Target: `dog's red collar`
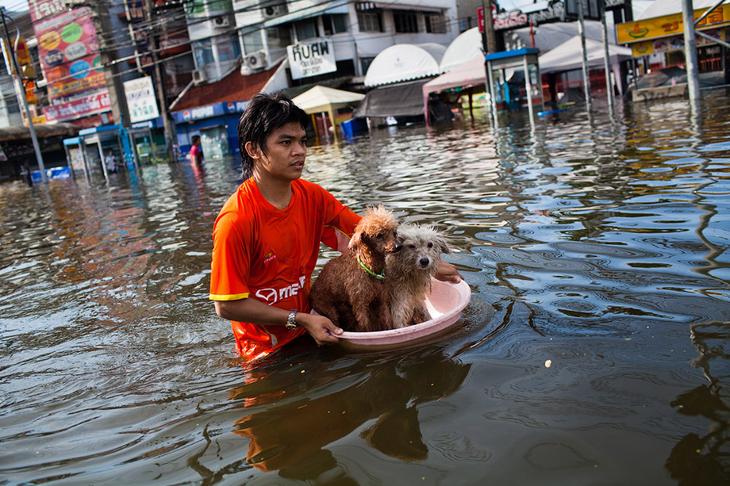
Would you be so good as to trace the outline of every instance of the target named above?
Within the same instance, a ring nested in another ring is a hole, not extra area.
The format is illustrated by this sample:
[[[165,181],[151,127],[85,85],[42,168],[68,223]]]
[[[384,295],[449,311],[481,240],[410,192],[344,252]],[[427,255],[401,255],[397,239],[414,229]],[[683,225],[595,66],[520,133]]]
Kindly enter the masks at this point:
[[[374,272],[371,268],[370,268],[361,260],[359,256],[356,257],[356,258],[359,265],[366,273],[375,278],[381,281],[385,279],[385,275],[384,271],[379,273]]]

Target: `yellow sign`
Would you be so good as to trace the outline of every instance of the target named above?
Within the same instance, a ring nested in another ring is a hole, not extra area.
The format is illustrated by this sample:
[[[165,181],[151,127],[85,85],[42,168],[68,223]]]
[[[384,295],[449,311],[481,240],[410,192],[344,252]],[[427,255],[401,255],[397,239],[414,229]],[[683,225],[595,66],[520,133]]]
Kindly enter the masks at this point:
[[[684,49],[684,39],[682,35],[673,37],[637,42],[631,44],[632,53],[633,57],[639,58],[644,56],[648,56],[657,53],[665,53]],[[725,40],[726,36],[724,29],[713,29],[706,32],[713,37],[723,41]],[[696,42],[697,46],[700,47],[715,44],[715,42],[702,37],[697,37]]]
[[[682,35],[684,26],[681,13],[631,22],[616,24],[617,43],[622,44],[628,44],[667,37]],[[730,25],[730,5],[726,4],[717,8],[696,26],[696,30],[703,30]],[[694,10],[694,18],[698,19],[707,9]]]

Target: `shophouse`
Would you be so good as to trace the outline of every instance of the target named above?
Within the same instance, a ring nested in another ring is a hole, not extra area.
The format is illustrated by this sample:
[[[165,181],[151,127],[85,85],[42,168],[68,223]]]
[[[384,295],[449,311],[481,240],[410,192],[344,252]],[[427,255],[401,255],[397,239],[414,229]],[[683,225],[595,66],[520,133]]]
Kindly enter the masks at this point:
[[[203,139],[223,141],[223,132],[227,133],[228,155],[239,151],[235,130],[229,126],[237,121],[237,110],[242,109],[256,92],[288,89],[294,95],[319,82],[337,87],[360,87],[370,64],[381,51],[395,44],[415,44],[434,43],[446,46],[460,33],[455,0],[442,0],[373,2],[300,0],[286,2],[267,0],[235,0],[231,2],[217,2],[208,0],[194,10],[200,17],[188,14],[189,29],[196,61],[195,83],[171,107],[177,126],[178,142],[182,150],[189,147],[191,135],[203,135]],[[224,147],[219,143],[215,154],[220,153]],[[202,42],[207,36],[214,40]],[[216,129],[210,128],[211,118]]]

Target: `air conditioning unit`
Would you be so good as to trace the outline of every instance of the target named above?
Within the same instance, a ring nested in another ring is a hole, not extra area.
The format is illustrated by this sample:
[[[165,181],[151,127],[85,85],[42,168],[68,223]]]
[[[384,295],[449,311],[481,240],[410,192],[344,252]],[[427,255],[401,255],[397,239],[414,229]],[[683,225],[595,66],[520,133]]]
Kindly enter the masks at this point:
[[[205,71],[201,70],[195,70],[192,72],[193,78],[193,83],[197,85],[197,84],[201,84],[206,82],[207,81],[207,77]]]
[[[267,6],[262,8],[262,15],[264,19],[270,19],[278,17],[283,15],[287,13],[286,5],[273,5]]]
[[[230,18],[225,16],[218,16],[220,17],[215,17],[212,21],[215,28],[226,28],[230,26]]]
[[[266,51],[258,51],[250,54],[246,54],[243,58],[241,70],[241,75],[248,75],[261,70],[265,69],[267,67],[266,58]]]

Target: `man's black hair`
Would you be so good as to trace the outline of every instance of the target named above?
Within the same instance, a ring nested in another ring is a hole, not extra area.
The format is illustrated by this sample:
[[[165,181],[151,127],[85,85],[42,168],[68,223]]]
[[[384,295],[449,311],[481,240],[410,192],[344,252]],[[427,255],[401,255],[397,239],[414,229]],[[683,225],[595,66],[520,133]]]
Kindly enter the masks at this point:
[[[245,181],[253,175],[253,159],[246,153],[245,144],[251,142],[262,151],[266,151],[266,139],[274,130],[292,122],[299,123],[305,130],[308,118],[305,112],[294,104],[288,97],[280,93],[272,95],[261,93],[254,97],[240,119],[238,127],[239,148],[242,160],[242,176]]]

